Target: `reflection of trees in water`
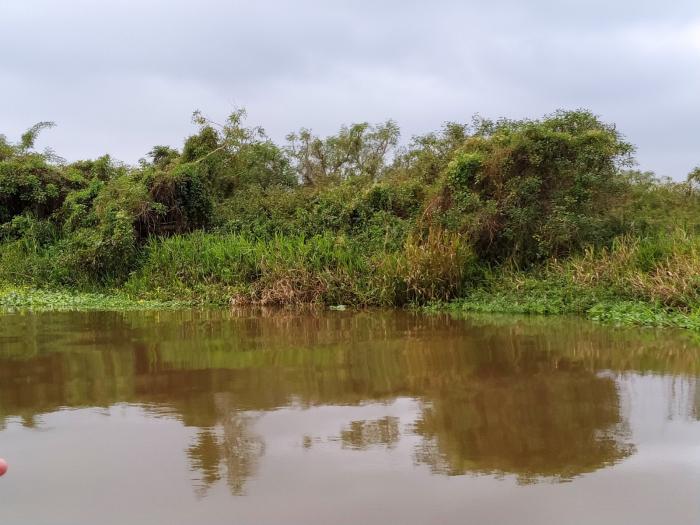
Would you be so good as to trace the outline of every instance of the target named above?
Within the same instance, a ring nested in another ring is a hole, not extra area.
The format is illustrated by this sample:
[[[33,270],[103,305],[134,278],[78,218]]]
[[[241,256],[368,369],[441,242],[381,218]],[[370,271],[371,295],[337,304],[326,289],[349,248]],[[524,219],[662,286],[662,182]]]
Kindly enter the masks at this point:
[[[382,418],[374,420],[358,420],[350,422],[348,426],[341,431],[340,438],[343,448],[358,450],[365,450],[373,446],[384,446],[388,448],[392,448],[398,443],[400,435],[399,424],[399,418],[391,416],[387,416]]]
[[[209,488],[222,479],[222,470],[229,488],[234,495],[243,495],[246,481],[255,475],[260,457],[264,454],[265,445],[263,439],[252,431],[251,427],[256,418],[250,414],[238,411],[232,406],[229,397],[222,395],[216,395],[214,403],[221,416],[216,427],[203,428],[197,435],[196,442],[187,451],[192,470],[200,473],[201,477],[196,481],[197,485],[196,491],[199,496],[204,496]]]
[[[460,389],[429,398],[414,430],[424,438],[415,453],[416,463],[429,465],[432,471],[452,475],[471,473],[492,474],[515,474],[521,483],[533,482],[543,478],[563,480],[610,465],[630,455],[634,448],[626,441],[630,437],[619,411],[618,395],[614,380],[587,373],[560,373],[554,371],[525,378],[514,377],[474,378]]]
[[[187,454],[190,461],[191,469],[200,473],[202,477],[198,481],[200,484],[197,489],[198,496],[204,496],[208,488],[218,482],[221,478],[221,455],[219,439],[215,429],[206,428],[199,431],[196,439],[196,443],[189,447]]]
[[[616,462],[631,452],[614,379],[599,375],[598,370],[656,372],[692,376],[700,374],[700,348],[685,337],[669,332],[614,330],[585,322],[533,319],[517,321],[490,317],[465,322],[448,317],[376,312],[259,317],[216,311],[179,312],[52,314],[5,317],[0,328],[0,426],[6,417],[21,416],[28,426],[37,415],[64,407],[109,406],[115,403],[135,403],[165,409],[199,432],[188,452],[192,467],[199,472],[204,493],[213,483],[226,479],[233,492],[240,493],[264,451],[262,439],[251,431],[254,414],[296,403],[302,406],[351,405],[409,397],[421,400],[425,407],[414,428],[424,438],[415,458],[437,472],[451,474],[478,472],[515,473],[523,481],[545,477],[564,479]],[[400,433],[396,419],[388,417],[367,421],[352,421],[341,432],[341,446],[361,450],[375,446],[395,447]],[[687,393],[692,402],[687,417],[698,417],[700,398],[695,388]]]

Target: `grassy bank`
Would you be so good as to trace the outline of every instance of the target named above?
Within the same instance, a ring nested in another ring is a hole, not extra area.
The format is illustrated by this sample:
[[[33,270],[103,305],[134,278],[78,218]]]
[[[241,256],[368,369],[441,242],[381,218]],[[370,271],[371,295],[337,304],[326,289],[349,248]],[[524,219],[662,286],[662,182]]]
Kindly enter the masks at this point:
[[[500,268],[495,272],[487,273],[483,282],[460,298],[446,304],[432,304],[429,309],[479,312],[557,315],[574,314],[609,323],[681,327],[695,330],[700,329],[700,239],[680,229],[667,235],[641,238],[629,236],[616,239],[610,247],[586,250],[563,261],[550,261],[541,267],[527,271],[516,271],[511,268]]]
[[[667,308],[657,304],[611,298],[600,300],[593,294],[571,301],[568,293],[549,292],[545,294],[534,294],[524,295],[513,292],[490,292],[483,290],[477,290],[468,298],[460,299],[447,303],[434,303],[425,307],[427,312],[465,312],[511,314],[556,315],[577,315],[599,322],[616,325],[632,325],[652,327],[672,327],[700,331],[700,311],[680,311]]]
[[[429,235],[421,244],[409,238],[401,251],[367,251],[362,243],[349,236],[327,234],[311,236],[276,236],[266,239],[255,239],[239,234],[216,234],[194,233],[155,241],[147,247],[142,265],[126,281],[123,288],[131,295],[162,300],[184,299],[216,304],[277,306],[307,304],[370,306],[399,306],[434,299],[447,299],[453,297],[471,258],[468,248],[459,243],[459,238],[442,233]]]

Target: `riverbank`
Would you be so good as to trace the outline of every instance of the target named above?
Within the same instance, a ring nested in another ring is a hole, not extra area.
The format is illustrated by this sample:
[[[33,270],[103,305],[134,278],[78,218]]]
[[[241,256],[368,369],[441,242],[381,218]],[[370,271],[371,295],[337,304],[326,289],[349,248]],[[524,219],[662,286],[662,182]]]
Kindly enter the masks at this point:
[[[541,119],[520,121],[475,119],[471,124],[448,124],[440,131],[415,138],[406,148],[398,148],[398,128],[391,122],[375,126],[359,124],[324,139],[305,133],[305,141],[278,146],[257,129],[243,126],[243,112],[234,113],[222,128],[198,115],[199,132],[186,139],[181,150],[156,146],[139,166],[128,166],[106,157],[67,164],[33,149],[33,140],[46,123],[33,127],[15,144],[0,136],[0,284],[2,308],[65,309],[137,309],[193,307],[275,307],[423,308],[434,310],[540,314],[574,314],[605,322],[697,329],[700,306],[700,169],[692,171],[683,183],[632,170],[634,149],[614,127],[586,111],[558,111]]]
[[[605,324],[679,328],[700,332],[700,313],[675,311],[648,303],[618,299],[597,299],[593,296],[578,295],[576,301],[572,301],[573,295],[559,294],[550,290],[548,294],[501,292],[491,292],[482,289],[473,291],[470,297],[447,302],[436,302],[423,306],[408,306],[429,313],[474,313],[536,315],[545,316],[575,315]],[[184,309],[196,307],[225,308],[220,302],[209,302],[203,298],[199,300],[158,300],[134,298],[120,291],[108,293],[82,292],[63,290],[44,290],[27,288],[5,287],[0,289],[0,313],[15,310],[50,311],[99,311]],[[321,308],[340,309],[338,305],[325,306],[317,305]]]

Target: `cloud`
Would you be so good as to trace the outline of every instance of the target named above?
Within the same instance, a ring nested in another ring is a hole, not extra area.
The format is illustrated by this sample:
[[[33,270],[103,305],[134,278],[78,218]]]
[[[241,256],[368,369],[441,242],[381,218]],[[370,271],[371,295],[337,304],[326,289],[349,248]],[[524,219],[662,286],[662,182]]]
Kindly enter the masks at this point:
[[[69,159],[94,156],[107,152],[132,163],[156,144],[179,145],[192,128],[188,117],[196,107],[217,118],[238,106],[247,106],[251,120],[264,126],[277,141],[302,126],[330,134],[345,122],[397,119],[406,137],[438,128],[445,120],[466,120],[476,111],[486,116],[536,117],[559,108],[587,107],[613,123],[637,146],[640,167],[681,178],[700,160],[696,129],[700,108],[700,5],[694,0],[678,0],[671,5],[649,0],[472,1],[285,1],[247,2],[239,1],[115,0],[108,2],[81,0],[4,0],[0,6],[0,45],[6,52],[0,60],[0,131],[14,138],[35,121],[53,119],[60,125],[41,139]]]

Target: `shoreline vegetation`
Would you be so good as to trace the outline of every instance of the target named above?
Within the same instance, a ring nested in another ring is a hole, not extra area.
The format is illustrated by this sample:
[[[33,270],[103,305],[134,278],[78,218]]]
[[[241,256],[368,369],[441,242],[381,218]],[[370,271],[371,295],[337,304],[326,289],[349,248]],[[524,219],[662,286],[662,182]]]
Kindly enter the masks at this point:
[[[0,289],[0,313],[6,312],[30,310],[35,311],[69,311],[74,310],[91,311],[146,310],[182,309],[196,306],[195,302],[177,301],[164,301],[136,299],[127,296],[117,291],[107,292],[84,292],[57,289],[51,290],[22,287],[6,287]]]
[[[580,315],[602,322],[700,329],[700,168],[694,169],[683,183],[634,170],[634,149],[614,127],[585,110],[555,112],[538,120],[488,120],[476,116],[469,124],[448,123],[439,131],[401,142],[396,123],[346,125],[335,135],[322,138],[305,129],[289,135],[284,145],[275,144],[260,127],[246,127],[244,111],[236,111],[221,125],[195,112],[196,133],[185,140],[182,149],[156,145],[136,166],[125,165],[108,157],[68,163],[51,151],[35,150],[36,135],[53,124],[39,122],[14,143],[0,134],[0,309],[113,309],[233,306],[415,307],[429,311]]]
[[[699,331],[700,327],[700,316],[693,313],[671,310],[654,304],[638,301],[610,300],[597,302],[593,298],[591,302],[567,303],[563,297],[535,293],[523,295],[505,292],[491,292],[481,289],[472,296],[447,302],[434,302],[424,305],[408,306],[415,311],[455,315],[470,314],[498,314],[552,316],[576,316],[600,323],[624,326],[634,325],[658,328],[678,328]],[[196,300],[154,300],[133,298],[120,291],[96,292],[81,292],[70,290],[50,290],[16,287],[0,289],[0,313],[20,311],[122,311],[145,310],[171,310],[197,308],[221,308],[226,306],[219,303]],[[308,311],[306,307],[345,311],[349,309],[348,305],[296,304],[272,307]],[[256,308],[252,304],[241,308]]]

